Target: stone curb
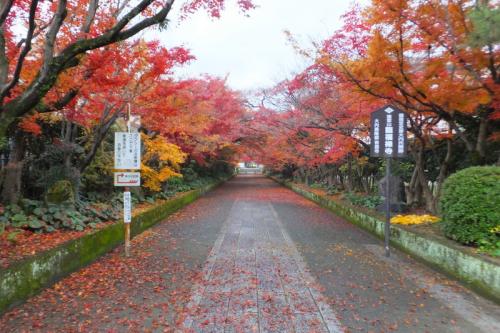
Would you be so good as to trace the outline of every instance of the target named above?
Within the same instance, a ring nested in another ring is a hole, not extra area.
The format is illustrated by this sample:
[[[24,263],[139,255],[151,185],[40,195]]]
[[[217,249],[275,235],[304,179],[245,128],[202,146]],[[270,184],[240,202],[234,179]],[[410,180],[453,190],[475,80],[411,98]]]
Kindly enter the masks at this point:
[[[391,244],[434,268],[451,276],[477,292],[500,304],[500,266],[493,263],[471,255],[434,239],[430,239],[391,224]],[[384,238],[384,222],[371,216],[323,196],[305,190],[289,182],[282,181],[271,177],[276,182],[289,188],[295,192],[343,217],[350,222],[366,230],[380,238]]]
[[[67,242],[54,248],[29,257],[20,261],[5,269],[0,269],[0,315],[10,308],[22,303],[32,296],[73,272],[91,263],[124,242],[124,235],[123,223],[116,223],[95,232]],[[131,226],[131,236],[133,237],[141,233],[180,209],[194,201],[203,194],[209,191],[225,181],[221,181],[201,188],[190,191],[173,199],[157,205],[148,210],[134,216]]]

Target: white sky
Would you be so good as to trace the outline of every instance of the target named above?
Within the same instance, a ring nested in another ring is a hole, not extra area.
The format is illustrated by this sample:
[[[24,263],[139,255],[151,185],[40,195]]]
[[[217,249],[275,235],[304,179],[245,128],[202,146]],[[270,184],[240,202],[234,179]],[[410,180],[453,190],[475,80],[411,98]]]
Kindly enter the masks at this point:
[[[290,46],[284,33],[288,29],[303,46],[309,46],[312,39],[318,41],[327,37],[341,26],[340,17],[350,6],[352,0],[255,0],[259,7],[249,13],[248,17],[243,16],[234,5],[230,5],[218,20],[210,19],[206,13],[199,12],[178,24],[178,13],[181,2],[178,1],[169,16],[172,23],[166,31],[154,31],[154,38],[160,39],[165,46],[169,47],[181,45],[191,50],[197,59],[183,68],[177,70],[178,76],[182,78],[199,76],[204,73],[221,77],[228,75],[228,83],[231,88],[241,90],[250,90],[268,87],[286,78],[293,72],[298,72],[307,65],[307,61]],[[365,4],[368,0],[356,0]],[[148,33],[148,37],[153,37],[153,33]]]

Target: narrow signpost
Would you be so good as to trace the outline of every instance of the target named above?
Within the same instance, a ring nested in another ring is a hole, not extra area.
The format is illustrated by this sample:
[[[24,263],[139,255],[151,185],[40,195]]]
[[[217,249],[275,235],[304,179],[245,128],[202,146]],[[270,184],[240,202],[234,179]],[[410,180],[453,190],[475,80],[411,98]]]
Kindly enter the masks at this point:
[[[116,132],[115,135],[114,169],[115,167],[114,182],[114,186],[120,187],[124,187],[123,198],[123,220],[125,228],[125,254],[128,258],[130,254],[130,225],[132,221],[132,204],[130,187],[135,186],[140,186],[140,172],[130,172],[122,170],[140,170],[141,164],[141,137],[137,130],[140,126],[140,118],[130,116],[130,108],[129,108],[128,132]],[[135,132],[131,132],[135,129]]]
[[[386,218],[384,230],[385,246],[385,256],[390,257],[390,229],[391,207],[391,163],[393,158],[398,158],[405,157],[407,153],[407,115],[402,111],[391,105],[387,105],[371,114],[371,128],[370,132],[371,144],[371,149],[370,156],[377,157],[386,158],[385,196],[385,212]]]

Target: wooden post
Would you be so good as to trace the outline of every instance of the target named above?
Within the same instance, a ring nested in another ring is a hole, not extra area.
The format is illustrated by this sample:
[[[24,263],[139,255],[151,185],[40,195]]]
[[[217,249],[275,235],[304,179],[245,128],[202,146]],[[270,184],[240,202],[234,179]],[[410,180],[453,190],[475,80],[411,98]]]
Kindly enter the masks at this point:
[[[130,256],[130,226],[131,222],[125,222],[125,239],[124,243],[125,247],[125,256],[128,257]],[[130,103],[128,103],[127,122],[127,127],[128,133],[131,133],[131,123],[130,125],[131,117],[131,107]],[[126,192],[130,191],[129,187],[125,187],[124,190]]]

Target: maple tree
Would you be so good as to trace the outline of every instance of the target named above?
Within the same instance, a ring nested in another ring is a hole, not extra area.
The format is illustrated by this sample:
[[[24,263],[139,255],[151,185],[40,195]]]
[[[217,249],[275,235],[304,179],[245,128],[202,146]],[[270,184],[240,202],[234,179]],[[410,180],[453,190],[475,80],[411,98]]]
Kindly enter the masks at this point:
[[[153,137],[143,134],[142,137],[146,151],[143,156],[142,162],[141,173],[144,178],[144,186],[151,191],[157,192],[161,190],[162,183],[163,183],[172,177],[182,177],[182,174],[179,173],[181,164],[185,161],[186,155],[178,146],[170,143],[162,136]]]
[[[78,195],[81,176],[93,161],[103,141],[118,118],[125,115],[128,107],[140,108],[144,101],[139,97],[146,95],[151,99],[151,90],[161,81],[163,76],[171,74],[174,67],[185,63],[193,58],[187,51],[181,48],[165,49],[155,41],[146,42],[141,40],[126,42],[90,52],[80,66],[64,73],[44,100],[57,100],[69,90],[77,92],[70,102],[59,110],[48,108],[39,111],[32,116],[23,119],[20,125],[21,131],[41,135],[41,125],[47,118],[54,126],[61,127],[60,134],[52,138],[54,149],[64,152],[58,173],[71,179],[77,189],[75,191]],[[10,202],[15,202],[19,192],[13,191],[9,182],[20,182],[19,178],[13,177],[4,184],[4,197],[10,197]],[[21,146],[17,146],[19,159],[15,167],[23,166]],[[57,161],[51,162],[57,166]],[[53,172],[58,169],[52,167]]]
[[[394,0],[390,1],[374,1],[365,9],[355,5],[343,17],[344,25],[330,37],[316,45],[316,55],[298,48],[299,52],[313,60],[313,64],[290,80],[281,83],[271,93],[277,101],[268,105],[279,105],[279,109],[265,119],[262,134],[266,146],[281,147],[271,151],[276,158],[262,157],[276,164],[285,164],[322,174],[325,167],[333,164],[335,170],[344,164],[348,170],[355,166],[358,170],[365,169],[363,160],[368,154],[368,121],[370,112],[390,102],[409,114],[410,148],[414,165],[407,193],[409,203],[416,203],[422,192],[428,209],[434,212],[443,181],[453,168],[454,156],[453,146],[458,140],[469,154],[470,164],[496,162],[495,157],[485,153],[496,145],[498,117],[498,49],[492,36],[473,41],[476,17],[492,10],[493,5],[486,1],[479,4],[467,1],[429,2]],[[426,169],[430,163],[439,165],[439,173],[431,176]],[[276,131],[277,136],[266,135],[265,131]],[[429,182],[436,182],[436,188],[429,187]],[[349,171],[347,178],[357,178]],[[429,158],[429,151],[438,158]]]
[[[159,24],[164,24],[175,0],[143,0],[135,2],[117,0],[102,2],[98,0],[60,0],[56,2],[44,3],[37,0],[5,0],[0,8],[0,137],[4,137],[8,128],[20,117],[28,113],[40,103],[44,97],[56,83],[60,75],[68,69],[79,65],[83,55],[92,50],[128,39],[147,28]],[[219,16],[226,2],[215,0],[195,0],[184,3],[184,11],[190,12],[200,9],[206,9],[214,16]],[[254,8],[250,0],[239,0],[238,4],[244,11]],[[15,26],[27,26],[21,34],[16,33]]]
[[[242,99],[237,92],[227,88],[225,80],[217,78],[206,77],[202,79],[185,80],[177,82],[165,81],[157,87],[155,94],[159,97],[146,108],[139,111],[148,129],[157,132],[170,140],[181,148],[199,163],[203,164],[216,157],[219,152],[225,148],[234,147],[239,136],[240,122],[245,113],[245,109],[242,103]]]
[[[117,0],[104,2],[95,0],[45,2],[22,0],[4,2],[0,8],[0,143],[5,148],[9,137],[9,163],[3,171],[3,202],[15,202],[19,197],[26,140],[23,133],[41,134],[40,123],[45,118],[40,114],[51,113],[62,115],[64,124],[61,137],[56,143],[68,151],[65,164],[71,166],[75,154],[71,151],[75,140],[83,140],[80,136],[82,125],[87,135],[84,139],[86,154],[77,164],[75,179],[90,165],[107,133],[127,104],[148,90],[155,90],[156,82],[176,65],[189,61],[192,57],[188,52],[180,48],[167,51],[155,42],[126,41],[139,32],[156,24],[164,25],[174,1],[146,0],[135,2]],[[184,18],[194,11],[205,10],[215,17],[219,16],[225,5],[224,1],[207,0],[199,1],[183,1]],[[246,0],[237,2],[243,12],[252,9],[254,4]],[[131,48],[135,52],[126,54]],[[131,107],[141,108],[140,104]]]

